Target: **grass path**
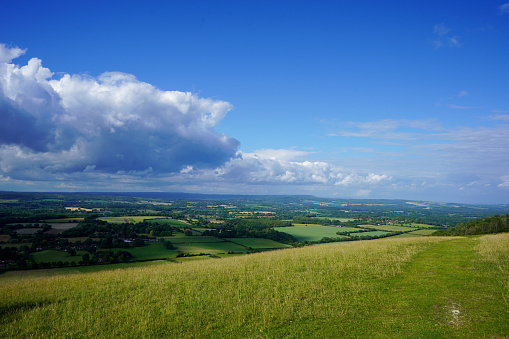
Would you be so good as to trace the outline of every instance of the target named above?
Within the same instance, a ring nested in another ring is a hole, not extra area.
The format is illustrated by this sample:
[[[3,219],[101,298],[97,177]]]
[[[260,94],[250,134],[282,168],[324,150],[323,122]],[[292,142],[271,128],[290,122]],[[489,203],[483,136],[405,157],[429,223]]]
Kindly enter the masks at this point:
[[[384,291],[385,301],[377,311],[368,315],[368,324],[363,323],[363,328],[367,328],[366,334],[373,338],[418,337],[441,338],[509,338],[509,305],[503,301],[508,277],[491,263],[483,261],[476,249],[480,241],[480,237],[456,239],[434,244],[431,248],[419,254],[405,269],[403,275],[398,275],[388,281]],[[356,329],[357,333],[362,333],[362,330]]]

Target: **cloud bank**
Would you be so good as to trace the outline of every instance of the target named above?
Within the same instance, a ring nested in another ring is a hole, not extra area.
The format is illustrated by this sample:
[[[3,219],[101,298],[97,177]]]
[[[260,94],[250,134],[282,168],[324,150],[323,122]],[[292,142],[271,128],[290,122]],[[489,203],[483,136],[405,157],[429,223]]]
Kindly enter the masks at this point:
[[[296,193],[317,187],[366,196],[372,187],[393,180],[389,175],[370,173],[360,174],[344,168],[321,161],[309,161],[312,152],[289,149],[264,149],[248,153],[239,150],[240,141],[216,131],[215,127],[232,108],[231,104],[223,101],[201,98],[193,94],[176,91],[162,91],[130,74],[115,72],[106,72],[97,77],[65,74],[56,77],[50,69],[43,67],[41,59],[32,58],[22,67],[11,62],[26,51],[0,45],[0,187],[6,189],[33,188],[47,190],[192,190],[208,192],[249,193]],[[299,187],[297,191],[289,192],[286,186]]]
[[[149,84],[137,80],[133,75],[115,72],[109,72],[96,77],[66,74],[55,80],[51,71],[43,67],[40,59],[33,58],[21,67],[10,62],[25,51],[0,45],[0,110],[2,122],[0,126],[0,170],[18,179],[37,178],[44,174],[68,173],[94,170],[108,173],[153,174],[178,172],[189,165],[198,168],[209,168],[219,166],[235,156],[239,146],[239,141],[213,130],[232,108],[231,104],[223,101],[200,98],[193,94],[175,91],[162,91]]]

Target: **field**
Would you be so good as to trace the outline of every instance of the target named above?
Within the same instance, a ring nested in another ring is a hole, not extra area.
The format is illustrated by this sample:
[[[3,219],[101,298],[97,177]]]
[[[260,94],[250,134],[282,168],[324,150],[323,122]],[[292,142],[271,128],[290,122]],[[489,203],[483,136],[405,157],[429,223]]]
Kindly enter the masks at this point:
[[[247,253],[248,249],[245,247],[232,242],[226,242],[204,243],[174,244],[178,249],[183,252],[196,255],[197,254],[218,254],[222,253],[225,254],[229,252],[242,253]]]
[[[239,244],[246,247],[250,247],[254,249],[272,249],[287,248],[291,247],[291,246],[267,239],[257,238],[229,238],[228,240]]]
[[[370,231],[368,232],[350,233],[351,236],[379,236],[388,234],[391,232],[381,231]]]
[[[437,231],[435,230],[437,229],[420,229],[422,230],[418,230],[402,234],[397,235],[394,237],[414,237],[427,236],[432,234]]]
[[[140,261],[149,260],[164,259],[174,257],[178,254],[176,250],[169,250],[164,247],[162,243],[158,242],[149,243],[142,247],[136,247],[125,249],[132,254],[135,259]]]
[[[375,229],[380,230],[395,232],[400,232],[400,231],[404,232],[413,230],[415,228],[401,226],[391,225],[359,225],[360,227],[364,227],[363,226]]]
[[[63,338],[105,337],[110,338],[325,338],[331,337],[354,338],[505,338],[509,336],[508,298],[509,294],[509,233],[479,237],[426,237],[377,240],[296,248],[227,258],[164,264],[109,271],[41,277],[33,276],[18,280],[0,278],[0,309],[2,313],[0,336],[6,338],[46,337]]]
[[[146,220],[150,223],[154,223],[155,222],[162,225],[162,224],[169,225],[175,227],[189,227],[190,225],[184,222],[178,220],[172,219],[163,218],[159,218],[155,219],[153,218],[150,220]]]
[[[82,251],[78,251],[76,256],[70,256],[67,252],[54,250],[44,250],[46,251],[37,252],[33,253],[33,257],[35,262],[39,263],[46,262],[57,262],[59,261],[71,263],[72,262],[76,262],[82,260],[82,255],[87,252]]]
[[[97,219],[105,221],[111,223],[134,223],[141,222],[147,219],[155,219],[158,217],[150,216],[124,216],[120,217],[101,217]]]
[[[325,237],[331,237],[336,238],[341,236],[337,235],[337,232],[348,232],[346,231],[355,232],[360,230],[358,228],[338,227],[325,226],[309,225],[298,225],[300,226],[287,227],[283,227],[275,228],[275,230],[293,235],[298,241],[318,241]]]

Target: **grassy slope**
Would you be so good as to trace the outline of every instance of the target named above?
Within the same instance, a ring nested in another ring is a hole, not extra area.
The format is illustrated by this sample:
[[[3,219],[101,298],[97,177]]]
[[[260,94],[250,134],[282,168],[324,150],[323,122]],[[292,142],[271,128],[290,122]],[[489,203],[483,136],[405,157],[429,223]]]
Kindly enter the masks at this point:
[[[402,238],[316,246],[221,259],[74,275],[22,280],[13,283],[0,280],[1,337],[26,337],[32,334],[36,337],[128,337],[132,338],[175,337],[216,338],[235,337],[361,337],[386,338],[445,337],[450,338],[507,337],[509,333],[508,299],[509,295],[509,234],[470,238]]]

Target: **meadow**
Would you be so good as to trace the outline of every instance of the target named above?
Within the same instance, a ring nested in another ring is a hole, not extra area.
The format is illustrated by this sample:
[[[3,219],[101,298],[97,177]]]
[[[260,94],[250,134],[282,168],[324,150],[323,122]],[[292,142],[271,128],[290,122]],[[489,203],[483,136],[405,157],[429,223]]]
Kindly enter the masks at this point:
[[[509,233],[478,237],[436,237],[396,238],[296,248],[197,262],[174,263],[78,274],[66,274],[50,277],[30,276],[14,281],[0,277],[0,310],[1,316],[0,336],[16,338],[37,337],[76,338],[94,337],[113,338],[319,338],[334,337],[357,338],[503,338],[509,336]]]
[[[337,232],[357,232],[361,229],[357,228],[347,227],[321,226],[315,225],[293,224],[296,226],[288,227],[278,227],[274,229],[280,232],[284,232],[292,235],[299,241],[320,241],[324,237],[338,238],[342,236],[337,235]]]

